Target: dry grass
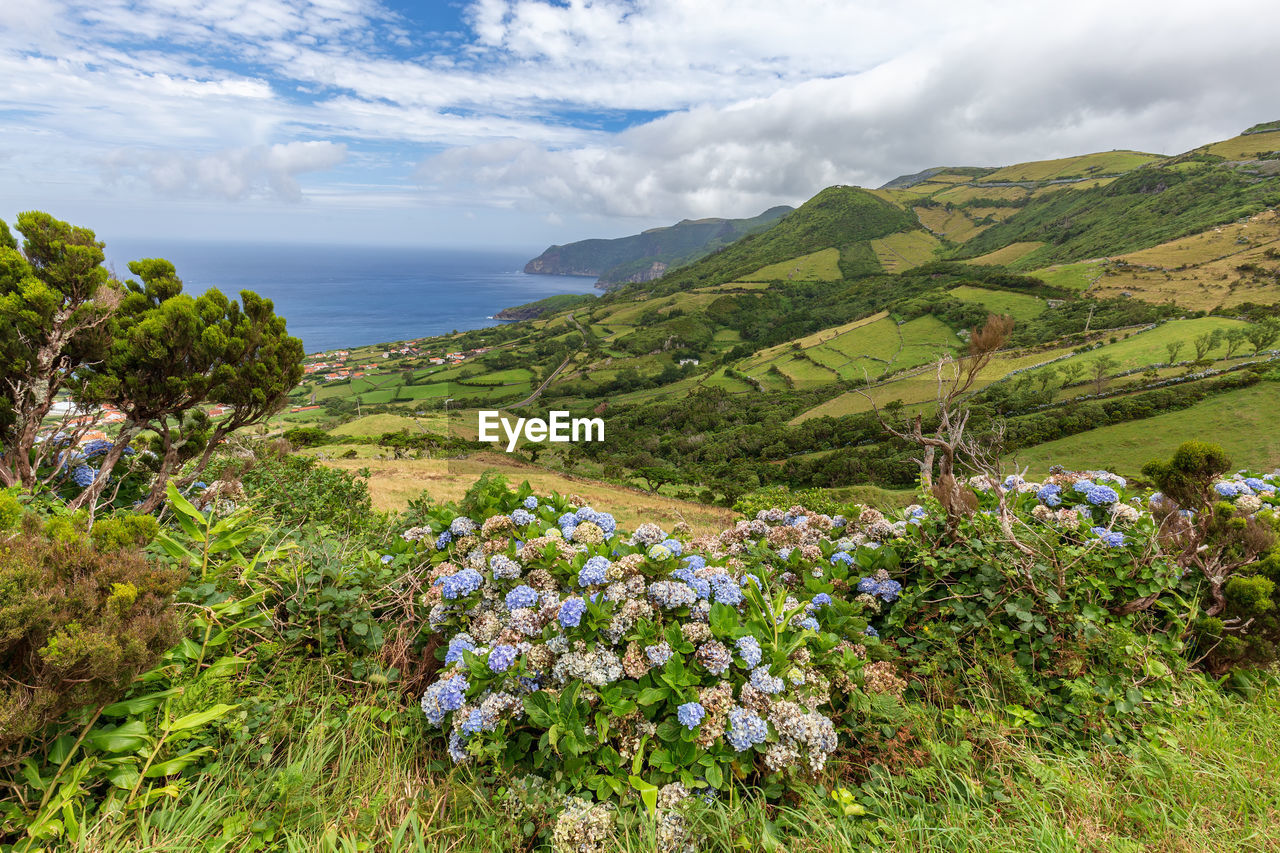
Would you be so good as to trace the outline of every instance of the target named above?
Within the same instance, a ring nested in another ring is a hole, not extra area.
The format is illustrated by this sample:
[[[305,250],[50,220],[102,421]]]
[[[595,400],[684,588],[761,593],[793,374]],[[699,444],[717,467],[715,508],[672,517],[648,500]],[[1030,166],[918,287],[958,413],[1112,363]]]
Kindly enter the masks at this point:
[[[829,248],[763,267],[752,274],[743,277],[743,281],[753,282],[781,280],[786,281],[838,281],[843,277],[838,265],[840,251],[836,248]]]
[[[1117,174],[1130,171],[1154,160],[1162,159],[1161,155],[1132,151],[1109,151],[1051,160],[1029,162],[1004,167],[981,178],[979,182],[1022,181],[1039,181],[1078,177],[1086,177]]]
[[[736,516],[730,510],[675,499],[638,490],[556,472],[514,459],[505,454],[484,452],[461,459],[405,459],[401,460],[353,459],[326,460],[325,464],[348,471],[368,468],[370,492],[376,509],[398,511],[426,491],[436,503],[460,499],[485,471],[498,470],[514,485],[527,480],[538,494],[554,492],[580,495],[592,504],[612,512],[624,528],[633,529],[643,521],[652,520],[668,527],[683,519],[698,533],[713,533],[731,525]],[[342,452],[342,447],[332,447],[325,450]]]
[[[1255,159],[1260,153],[1280,151],[1280,131],[1253,134],[1236,137],[1209,145],[1197,150],[1202,151],[1231,160]]]
[[[1201,233],[1115,258],[1089,293],[1100,298],[1128,293],[1149,302],[1170,302],[1191,309],[1206,310],[1218,307],[1230,307],[1245,302],[1267,303],[1280,300],[1280,261],[1266,253],[1280,250],[1280,217],[1273,209],[1252,217],[1248,221],[1216,227]],[[1270,276],[1237,269],[1248,263],[1270,271]]]

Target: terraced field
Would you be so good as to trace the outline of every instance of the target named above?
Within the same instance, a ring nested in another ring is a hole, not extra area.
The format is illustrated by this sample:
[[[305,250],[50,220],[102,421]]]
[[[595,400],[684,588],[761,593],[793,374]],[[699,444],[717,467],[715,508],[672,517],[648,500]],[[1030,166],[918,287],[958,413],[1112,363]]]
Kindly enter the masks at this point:
[[[937,388],[936,373],[929,368],[861,391],[848,392],[825,402],[797,416],[790,423],[796,424],[814,417],[829,416],[833,417],[870,411],[874,400],[875,406],[882,406],[899,399],[907,406],[924,403],[935,399]],[[1010,371],[1021,370],[1055,359],[1068,353],[1069,349],[1061,348],[1028,353],[1011,353],[995,358],[979,375],[974,388],[981,388],[1006,376]]]
[[[962,243],[977,235],[990,226],[977,224],[961,210],[957,209],[948,210],[942,207],[918,206],[913,209],[922,225],[931,231],[957,243]]]
[[[942,245],[929,231],[918,230],[898,233],[870,241],[871,247],[884,270],[890,273],[895,273],[930,262],[935,259],[935,253]]]
[[[1071,264],[1060,264],[1027,273],[1053,287],[1081,292],[1091,287],[1103,274],[1103,263],[1099,261],[1085,261]]]
[[[1280,130],[1271,132],[1243,135],[1209,145],[1197,150],[1232,160],[1254,159],[1260,154],[1280,152]]]
[[[1045,243],[1034,241],[1013,243],[991,252],[965,261],[965,263],[976,264],[1003,265],[1010,264],[1042,247]]]
[[[1011,316],[1018,321],[1030,320],[1042,313],[1047,306],[1046,300],[1025,294],[962,285],[948,290],[948,295],[960,300],[979,304],[992,313]]]
[[[751,275],[743,276],[742,280],[746,282],[799,281],[834,281],[843,278],[838,264],[839,258],[839,250],[835,248],[827,248],[813,253],[763,267]]]
[[[1012,181],[1041,181],[1117,174],[1130,171],[1155,160],[1162,159],[1162,155],[1124,150],[1103,152],[1051,160],[1035,161],[1008,166],[997,170],[977,180],[977,183]]]

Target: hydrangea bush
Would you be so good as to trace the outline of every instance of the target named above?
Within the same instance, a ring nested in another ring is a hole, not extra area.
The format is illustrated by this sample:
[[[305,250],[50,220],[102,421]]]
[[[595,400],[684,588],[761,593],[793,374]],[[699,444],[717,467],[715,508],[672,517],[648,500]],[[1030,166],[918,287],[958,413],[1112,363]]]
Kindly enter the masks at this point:
[[[430,559],[429,628],[442,636],[442,666],[420,702],[429,725],[438,727],[454,760],[531,771],[601,798],[678,783],[687,791],[712,797],[734,779],[775,780],[820,772],[839,744],[875,722],[852,697],[900,693],[906,682],[896,676],[873,626],[901,594],[895,541],[918,523],[919,507],[896,523],[867,508],[852,520],[807,512],[801,507],[766,511],[716,536],[689,537],[687,530],[666,531],[648,522],[629,535],[619,530],[613,517],[572,498],[541,499],[517,492],[502,512],[483,519],[456,516],[405,532]]]

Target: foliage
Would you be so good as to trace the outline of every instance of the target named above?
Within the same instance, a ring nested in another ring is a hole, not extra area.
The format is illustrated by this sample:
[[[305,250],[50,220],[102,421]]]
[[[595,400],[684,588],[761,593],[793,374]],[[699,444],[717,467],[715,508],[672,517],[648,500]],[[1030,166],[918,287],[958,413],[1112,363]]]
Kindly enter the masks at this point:
[[[430,723],[444,726],[452,758],[542,774],[558,789],[593,792],[601,800],[620,797],[633,786],[723,789],[737,779],[757,779],[778,794],[782,778],[819,771],[838,744],[834,719],[847,731],[875,725],[897,705],[873,697],[896,689],[891,665],[870,663],[878,653],[867,619],[898,592],[883,569],[894,567],[889,550],[855,544],[853,524],[801,510],[768,512],[712,540],[685,544],[647,523],[628,540],[617,534],[612,516],[556,499],[535,499],[526,488],[505,495],[501,513],[479,523],[441,510],[430,527],[407,531],[431,563],[428,622],[442,637],[443,668],[421,702]],[[870,510],[860,518],[858,530],[884,536],[893,527]],[[494,510],[496,481],[475,504]],[[846,597],[859,585],[882,596]],[[870,678],[869,694],[854,690]]]
[[[323,524],[335,530],[346,531],[364,529],[375,520],[366,482],[358,475],[324,466],[311,457],[261,454],[245,467],[234,460],[225,460],[212,470],[210,475],[238,479],[260,507],[285,526],[301,528],[311,525]]]
[[[27,531],[0,544],[0,667],[7,676],[0,688],[0,746],[7,749],[70,709],[105,704],[117,698],[137,675],[151,667],[176,638],[179,624],[171,599],[185,573],[127,550],[101,551],[78,539],[51,541],[40,534]],[[105,545],[116,544],[113,537],[100,537]]]

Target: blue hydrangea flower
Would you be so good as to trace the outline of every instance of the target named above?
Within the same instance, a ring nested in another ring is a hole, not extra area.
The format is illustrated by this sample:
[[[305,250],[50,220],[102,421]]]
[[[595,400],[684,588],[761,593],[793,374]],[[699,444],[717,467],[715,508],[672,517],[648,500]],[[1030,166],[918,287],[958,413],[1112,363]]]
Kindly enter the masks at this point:
[[[1126,538],[1122,533],[1114,531],[1110,531],[1103,527],[1092,527],[1092,532],[1108,547],[1123,547],[1126,543]]]
[[[464,568],[453,574],[445,576],[436,582],[441,585],[443,597],[450,600],[469,595],[478,590],[483,581],[483,576],[476,570],[469,568]]]
[[[1239,492],[1237,485],[1229,481],[1221,481],[1214,484],[1215,491],[1222,497],[1229,498],[1233,498],[1237,496]]]
[[[819,630],[820,626],[817,620],[811,616],[807,616],[797,621],[797,626],[803,629],[811,630],[815,631]]]
[[[575,524],[589,521],[599,527],[607,538],[616,531],[616,521],[611,514],[599,512],[589,507],[583,507],[575,512]]]
[[[1077,480],[1073,485],[1073,490],[1082,494],[1086,493],[1088,489],[1098,485],[1088,478]]]
[[[863,632],[864,635],[872,637],[879,637],[878,631],[872,626],[868,625]]]
[[[838,551],[830,557],[830,562],[833,566],[838,563],[843,563],[846,565],[852,565],[854,561],[853,557],[848,553],[844,551]]]
[[[1271,488],[1273,487],[1264,480],[1254,477],[1247,477],[1244,481],[1246,485],[1255,490],[1263,490]]]
[[[648,588],[649,595],[658,606],[665,609],[676,609],[693,605],[698,600],[695,591],[686,583],[674,581],[657,581],[650,584]]]
[[[98,455],[105,455],[114,445],[112,441],[104,439],[95,439],[84,444],[81,448],[81,452],[84,458],[91,458]]]
[[[1087,489],[1085,493],[1086,499],[1089,503],[1095,506],[1107,506],[1115,503],[1119,500],[1119,496],[1116,491],[1107,486],[1100,485],[1096,485]]]
[[[390,554],[386,554],[381,556],[381,562],[384,564],[388,564],[394,560],[394,555]]]
[[[1037,498],[1043,502],[1048,503],[1050,498],[1054,498],[1061,502],[1059,496],[1061,493],[1061,488],[1056,484],[1048,483],[1041,486],[1036,492]],[[1057,504],[1050,504],[1051,506]]]
[[[454,536],[467,536],[474,532],[476,528],[475,522],[471,518],[461,516],[454,519],[451,523],[449,528]]]
[[[71,480],[78,486],[82,488],[86,488],[93,482],[97,475],[98,469],[85,465],[80,465],[71,472]]]
[[[749,635],[738,638],[735,643],[736,648],[746,667],[753,669],[759,665],[762,658],[762,650],[758,640],[754,637]]]
[[[891,579],[882,581],[872,577],[865,577],[860,579],[857,588],[858,592],[880,597],[886,603],[894,601],[900,594],[902,587],[900,583]]]
[[[537,520],[536,516],[524,509],[518,507],[510,516],[513,524],[518,527],[523,527],[536,522]]]
[[[768,737],[767,725],[763,719],[756,714],[741,707],[735,707],[729,711],[729,728],[725,734],[725,738],[736,751],[742,752],[764,742]]]
[[[784,681],[780,678],[771,675],[767,667],[757,666],[752,671],[750,677],[750,683],[758,690],[770,695],[775,695],[781,692],[785,687]]]
[[[447,744],[447,751],[451,759],[457,764],[462,764],[467,762],[470,757],[466,749],[466,743],[464,738],[456,731],[450,732]]]
[[[612,563],[604,556],[593,556],[586,561],[578,576],[579,585],[584,587],[606,583],[607,578],[607,572]]]
[[[505,601],[506,607],[510,610],[532,607],[538,603],[539,597],[537,591],[525,584],[522,584],[509,591],[505,597]]]
[[[464,736],[469,737],[483,730],[484,726],[484,720],[482,712],[479,708],[474,708],[460,727],[460,733]]]
[[[706,560],[702,555],[688,555],[682,559],[682,564],[684,568],[695,572],[706,567]]]
[[[531,495],[524,499],[523,504],[524,509],[531,511],[536,510],[539,504],[537,498]]]
[[[460,633],[450,640],[445,658],[445,665],[456,663],[463,660],[463,652],[468,651],[474,651],[476,647],[474,642],[470,636],[464,633]]]
[[[493,647],[488,656],[488,665],[490,670],[496,673],[504,672],[514,663],[518,655],[518,650],[513,645],[499,644]]]
[[[660,544],[661,546],[666,548],[673,556],[677,557],[681,556],[683,549],[682,543],[675,539],[670,538],[663,540]]]
[[[811,604],[815,607],[822,607],[830,605],[832,601],[831,596],[825,592],[816,594],[811,601]]]
[[[711,590],[717,603],[725,604],[731,606],[736,606],[741,603],[743,597],[740,586],[727,574],[721,573],[712,577],[710,581]]]
[[[706,713],[702,705],[696,701],[682,704],[677,708],[677,720],[689,730],[696,728],[704,718]]]
[[[445,549],[452,540],[452,533],[448,530],[444,530],[436,539],[435,546],[437,551],[441,551]]]
[[[569,597],[562,603],[558,615],[558,620],[562,627],[569,628],[578,626],[583,615],[586,611],[586,602],[580,597]]]
[[[439,681],[429,686],[423,695],[420,706],[429,723],[434,726],[441,725],[447,713],[460,709],[465,702],[465,694],[471,685],[462,674],[457,674]]]
[[[847,524],[847,519],[842,515],[837,515],[832,518],[832,524],[833,528],[844,528]]]
[[[662,667],[671,658],[673,651],[670,645],[667,642],[663,641],[654,645],[646,646],[644,650],[647,657],[651,664],[655,667]]]

